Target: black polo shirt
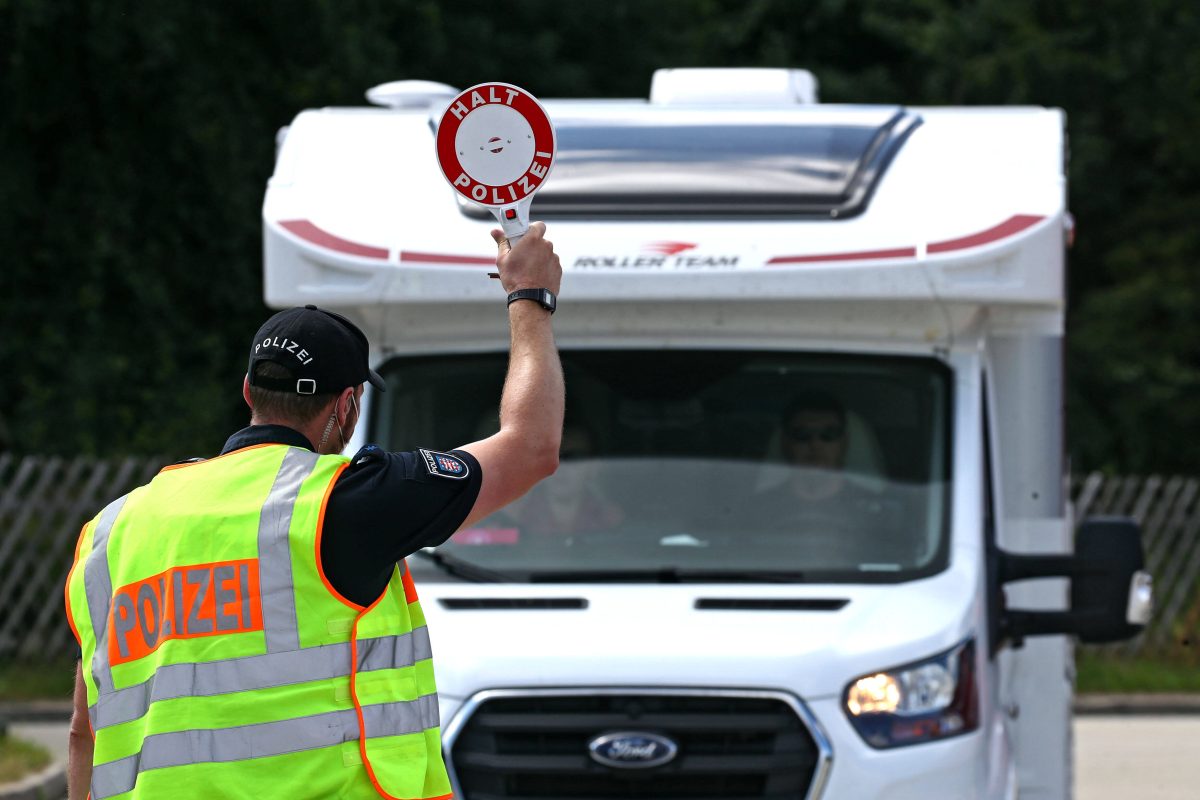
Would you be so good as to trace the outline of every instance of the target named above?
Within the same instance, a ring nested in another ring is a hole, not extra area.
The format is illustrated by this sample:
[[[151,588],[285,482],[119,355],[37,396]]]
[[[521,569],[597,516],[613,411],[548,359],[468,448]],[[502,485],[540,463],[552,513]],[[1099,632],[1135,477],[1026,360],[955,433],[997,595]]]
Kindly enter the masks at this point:
[[[467,517],[480,490],[482,474],[479,464],[471,454],[461,450],[449,451],[468,466],[466,478],[439,476],[421,452],[387,452],[375,446],[361,449],[337,480],[326,506],[321,544],[321,560],[326,577],[337,591],[356,604],[368,605],[381,595],[397,562],[421,548],[439,545],[448,539]],[[228,439],[221,454],[258,444],[283,444],[313,450],[308,438],[294,429],[277,425],[256,425],[237,432]]]

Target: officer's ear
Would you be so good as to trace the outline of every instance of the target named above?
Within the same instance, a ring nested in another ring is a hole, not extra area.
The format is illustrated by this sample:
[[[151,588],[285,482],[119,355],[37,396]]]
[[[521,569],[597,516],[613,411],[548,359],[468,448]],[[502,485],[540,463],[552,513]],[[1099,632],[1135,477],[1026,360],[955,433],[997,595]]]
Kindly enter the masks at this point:
[[[247,405],[253,412],[253,405],[249,388],[248,374],[244,376],[243,387],[243,398]]]
[[[355,386],[345,388],[337,398],[335,409],[339,422],[344,425],[348,423],[350,412],[352,408],[353,398],[355,391]]]

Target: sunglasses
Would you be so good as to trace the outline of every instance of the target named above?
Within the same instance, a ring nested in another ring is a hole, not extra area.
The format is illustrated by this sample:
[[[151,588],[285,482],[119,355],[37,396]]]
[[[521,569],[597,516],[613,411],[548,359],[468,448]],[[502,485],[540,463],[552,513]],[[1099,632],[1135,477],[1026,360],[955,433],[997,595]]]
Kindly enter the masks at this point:
[[[818,428],[791,427],[787,429],[787,435],[793,442],[807,444],[816,441],[823,443],[834,443],[843,439],[844,431],[841,426],[827,426]]]

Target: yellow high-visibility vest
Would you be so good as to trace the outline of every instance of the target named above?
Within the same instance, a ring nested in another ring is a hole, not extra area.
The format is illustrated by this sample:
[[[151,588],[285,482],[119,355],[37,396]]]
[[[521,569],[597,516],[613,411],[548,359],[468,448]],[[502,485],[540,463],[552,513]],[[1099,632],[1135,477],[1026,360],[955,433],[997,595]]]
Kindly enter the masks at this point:
[[[241,449],[213,459],[165,468],[150,483],[111,503],[83,528],[65,591],[68,619],[80,643],[90,720],[95,737],[91,790],[93,800],[116,798],[447,798],[451,791],[441,752],[437,698],[426,622],[406,565],[398,565],[381,597],[367,608],[345,599],[330,585],[321,568],[320,542],[325,506],[333,484],[350,459],[270,443]]]

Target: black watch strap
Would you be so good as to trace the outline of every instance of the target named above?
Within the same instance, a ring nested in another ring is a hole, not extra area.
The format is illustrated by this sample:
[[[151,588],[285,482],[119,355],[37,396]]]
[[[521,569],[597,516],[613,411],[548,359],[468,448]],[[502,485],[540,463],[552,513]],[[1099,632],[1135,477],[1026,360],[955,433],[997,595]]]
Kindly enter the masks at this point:
[[[556,295],[548,289],[544,288],[528,288],[514,291],[508,295],[507,300],[508,305],[519,300],[530,300],[536,302],[543,308],[553,314],[556,309]]]

